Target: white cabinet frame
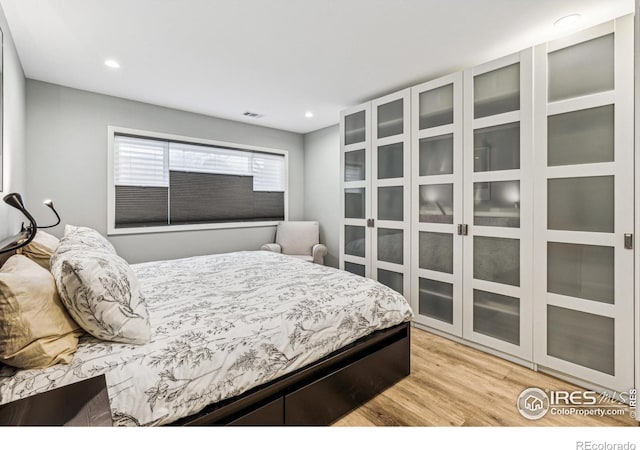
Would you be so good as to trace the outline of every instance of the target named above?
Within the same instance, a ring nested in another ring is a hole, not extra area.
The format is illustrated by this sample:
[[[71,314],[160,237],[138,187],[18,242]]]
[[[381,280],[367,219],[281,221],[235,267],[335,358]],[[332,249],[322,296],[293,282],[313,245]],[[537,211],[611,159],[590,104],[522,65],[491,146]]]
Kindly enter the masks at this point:
[[[525,360],[532,360],[532,232],[533,212],[532,177],[532,129],[533,83],[532,50],[528,49],[464,71],[464,223],[468,224],[468,236],[464,237],[463,251],[464,255],[463,284],[463,338]],[[496,237],[518,239],[520,246],[520,286],[514,286],[474,279],[474,256],[473,241],[475,236]],[[481,226],[474,226],[474,182],[508,181],[520,180],[520,228]],[[488,172],[474,172],[474,130],[514,122],[520,122],[520,169]],[[474,119],[474,77],[517,63],[520,65],[520,110]],[[519,299],[519,346],[515,344],[474,331],[474,288]]]
[[[536,94],[534,108],[535,188],[534,263],[534,296],[536,300],[534,311],[534,362],[543,368],[549,368],[602,387],[627,392],[634,384],[634,252],[624,248],[624,233],[634,233],[634,166],[633,43],[633,16],[621,18],[575,34],[560,40],[537,46],[535,52],[534,90]],[[547,120],[550,115],[585,109],[614,104],[614,137],[615,145],[614,162],[547,167]],[[614,282],[615,304],[586,300],[547,292],[547,244],[553,242],[608,246],[614,248]],[[599,176],[614,175],[614,233],[547,230],[547,183],[549,179]],[[614,32],[615,90],[592,94],[555,102],[547,102],[547,53],[600,37]],[[614,376],[552,356],[547,354],[547,305],[552,305],[614,319]]]
[[[411,102],[410,89],[402,90],[371,101],[371,133],[372,137],[371,152],[371,216],[374,220],[374,226],[371,230],[371,278],[378,280],[378,269],[399,273],[403,275],[403,295],[410,300],[410,276],[411,250],[410,229],[411,199],[410,182],[411,164],[410,137],[411,133],[410,126]],[[403,196],[403,221],[378,220],[378,187],[402,186]],[[402,142],[403,152],[403,176],[399,178],[378,179],[378,147]],[[378,107],[401,99],[403,103],[403,133],[382,138],[378,138]],[[378,231],[381,228],[403,231],[403,264],[400,264],[378,260]]]
[[[341,112],[340,129],[340,167],[341,187],[340,212],[341,216],[340,229],[340,268],[345,269],[346,262],[365,266],[364,276],[378,280],[378,269],[403,274],[403,293],[406,298],[410,298],[410,271],[411,257],[410,212],[411,202],[410,179],[411,164],[410,137],[410,120],[411,104],[410,89],[406,89],[354,107]],[[403,176],[398,178],[378,179],[378,147],[402,142],[403,150]],[[403,99],[403,133],[386,137],[378,138],[378,107],[400,99]],[[400,186],[403,192],[403,221],[378,220],[378,188]],[[378,260],[378,232],[380,228],[403,230],[403,264]],[[345,218],[345,190],[352,188],[365,188],[365,211],[364,218]],[[365,141],[346,145],[345,132],[345,117],[365,111]],[[345,154],[358,150],[365,150],[364,180],[352,181],[345,181]],[[365,257],[350,255],[345,252],[345,226],[365,227],[364,245]],[[368,226],[368,219],[374,219],[374,227]]]
[[[412,155],[411,189],[412,195],[411,220],[412,230],[411,295],[411,304],[415,314],[414,322],[460,337],[462,336],[462,243],[463,237],[457,234],[457,224],[463,223],[463,100],[463,86],[462,71],[415,86],[411,89],[412,103],[411,125],[412,137],[411,141]],[[423,223],[419,222],[420,186],[430,184],[453,184],[453,224]],[[420,232],[435,232],[453,234],[453,274],[419,268],[419,240]],[[453,323],[451,324],[419,313],[419,278],[425,278],[453,285]],[[419,176],[420,161],[420,139],[448,135],[453,134],[453,174]],[[453,84],[453,123],[436,127],[419,130],[420,115],[419,94]]]
[[[465,343],[522,363],[532,362],[540,368],[592,388],[626,391],[635,385],[640,388],[640,307],[640,183],[636,179],[640,174],[640,113],[634,120],[634,104],[640,108],[640,96],[634,97],[633,16],[628,16],[473,68],[436,79],[342,111],[340,125],[341,210],[340,237],[340,269],[348,262],[365,266],[365,276],[377,279],[378,268],[402,273],[404,296],[411,299],[416,323]],[[611,104],[615,106],[615,162],[547,167],[547,116],[588,109]],[[615,248],[615,304],[590,301],[547,292],[547,246],[548,242],[607,246]],[[552,305],[615,319],[615,375],[609,375],[547,354],[547,305]],[[547,101],[547,53],[615,32],[615,90],[552,102]],[[609,176],[615,176],[614,233],[606,233],[556,230],[547,230],[547,184],[549,179]],[[520,228],[474,226],[474,183],[520,180]],[[520,64],[520,110],[474,119],[474,77],[516,63]],[[518,169],[474,172],[474,130],[514,122],[520,123],[520,165]],[[514,286],[473,278],[474,264],[474,236],[519,239],[520,285]],[[487,335],[474,329],[474,288],[519,299],[519,346]],[[453,274],[419,268],[419,237],[421,231],[453,234]],[[420,185],[453,184],[453,224],[421,223],[419,207]],[[419,314],[419,278],[453,284],[453,324]],[[420,130],[420,94],[453,83],[454,99],[454,120],[451,124]],[[453,134],[453,174],[420,176],[420,139]],[[382,138],[377,137],[377,107],[401,98],[403,102],[404,133]],[[399,142],[403,144],[403,177],[378,180],[377,147]],[[403,186],[403,222],[378,220],[378,187]],[[403,265],[378,260],[378,228],[403,230]],[[361,219],[344,219],[345,190],[349,188],[366,188],[365,217]],[[344,182],[345,152],[365,149],[365,180]],[[345,116],[365,111],[365,142],[345,145]],[[364,258],[345,254],[345,225],[361,226],[365,229]],[[624,233],[634,233],[634,251],[624,249]],[[457,224],[468,224],[468,236],[457,235]],[[366,226],[369,218],[375,219],[374,227]]]
[[[635,310],[634,308],[635,332],[634,340],[635,348],[635,385],[636,389],[640,389],[640,282],[640,252],[638,246],[638,239],[640,236],[640,183],[637,179],[640,174],[640,114],[635,114],[635,148],[634,150],[635,160],[635,235],[634,250],[635,256],[634,260],[635,264],[635,293],[634,298]],[[635,90],[635,111],[640,111],[640,0],[636,0],[635,17],[635,53],[635,74],[636,74],[634,86]],[[640,421],[640,405],[636,405],[636,420]]]
[[[367,227],[367,218],[371,217],[371,118],[370,102],[347,109],[341,112],[340,125],[340,177],[341,181],[340,200],[340,229],[339,236],[340,248],[339,252],[340,256],[339,268],[345,270],[345,261],[365,266],[365,276],[371,277],[371,228]],[[365,188],[365,215],[364,219],[345,218],[345,190],[349,188]],[[360,181],[345,181],[345,152],[363,149],[365,153],[365,179]],[[345,140],[345,117],[362,111],[365,111],[365,141],[346,145]],[[365,239],[364,243],[365,257],[354,256],[345,253],[345,229],[347,225],[365,227]]]

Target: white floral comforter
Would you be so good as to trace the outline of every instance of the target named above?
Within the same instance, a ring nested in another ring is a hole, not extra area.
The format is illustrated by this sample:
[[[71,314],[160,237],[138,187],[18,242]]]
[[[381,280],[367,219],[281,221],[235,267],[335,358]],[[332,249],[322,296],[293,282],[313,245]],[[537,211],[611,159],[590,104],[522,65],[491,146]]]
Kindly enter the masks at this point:
[[[270,252],[240,252],[132,265],[148,304],[153,337],[149,344],[135,345],[104,341],[85,335],[70,365],[56,365],[46,369],[20,370],[4,366],[0,370],[0,404],[102,374],[106,377],[113,418],[116,425],[156,425],[168,423],[197,412],[207,405],[231,397],[304,366],[376,330],[386,328],[410,319],[412,312],[406,300],[394,291],[372,280]]]

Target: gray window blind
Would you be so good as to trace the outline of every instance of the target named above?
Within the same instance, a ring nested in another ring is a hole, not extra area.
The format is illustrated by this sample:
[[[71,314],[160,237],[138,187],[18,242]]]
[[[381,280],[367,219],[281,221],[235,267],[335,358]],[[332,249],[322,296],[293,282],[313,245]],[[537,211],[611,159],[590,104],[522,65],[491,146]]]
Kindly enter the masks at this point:
[[[259,220],[284,220],[284,194],[280,192],[264,192],[254,191],[252,187],[254,182],[251,176],[244,176],[190,172],[170,171],[171,223],[177,224],[231,222]]]
[[[238,149],[117,135],[114,140],[115,228],[249,221],[284,220],[285,172],[285,159],[283,155],[247,151]]]
[[[168,225],[169,175],[168,167],[169,159],[169,146],[167,141],[137,138],[128,136],[116,135],[114,142],[115,219],[115,228]]]
[[[116,228],[123,228],[147,226],[161,226],[169,224],[168,213],[168,188],[164,187],[117,186],[115,186],[115,206],[116,204],[115,224]]]

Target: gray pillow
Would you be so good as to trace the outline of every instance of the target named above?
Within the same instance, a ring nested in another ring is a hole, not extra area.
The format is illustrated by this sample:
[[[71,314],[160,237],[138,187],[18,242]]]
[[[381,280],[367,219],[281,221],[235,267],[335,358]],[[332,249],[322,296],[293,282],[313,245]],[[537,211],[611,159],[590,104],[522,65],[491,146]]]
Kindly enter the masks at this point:
[[[87,332],[100,339],[137,344],[148,342],[152,338],[146,302],[139,290],[137,279],[127,262],[117,255],[108,241],[93,230],[74,227],[67,229],[51,259],[51,272],[54,277],[60,297],[73,319]]]

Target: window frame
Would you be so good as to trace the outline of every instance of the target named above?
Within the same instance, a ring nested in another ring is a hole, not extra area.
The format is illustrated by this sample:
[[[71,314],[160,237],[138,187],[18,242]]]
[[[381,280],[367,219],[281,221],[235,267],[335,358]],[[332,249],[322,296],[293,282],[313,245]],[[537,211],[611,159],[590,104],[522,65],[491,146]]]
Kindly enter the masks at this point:
[[[115,223],[115,199],[114,144],[115,136],[119,134],[129,135],[133,137],[182,142],[190,144],[213,146],[278,155],[284,156],[285,172],[284,213],[284,221],[288,220],[289,212],[289,158],[288,151],[284,150],[243,144],[157,132],[114,126],[107,126],[107,132],[108,147],[107,164],[107,235],[125,235],[205,230],[268,227],[277,225],[279,221],[263,221],[229,222],[208,223],[138,227],[116,228]]]

